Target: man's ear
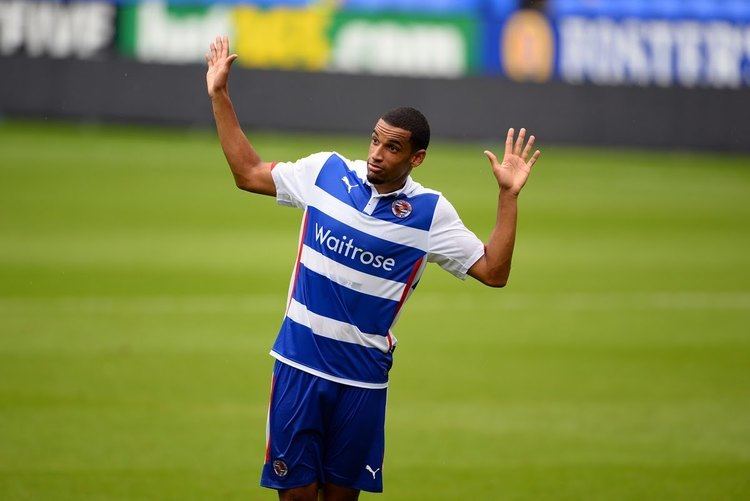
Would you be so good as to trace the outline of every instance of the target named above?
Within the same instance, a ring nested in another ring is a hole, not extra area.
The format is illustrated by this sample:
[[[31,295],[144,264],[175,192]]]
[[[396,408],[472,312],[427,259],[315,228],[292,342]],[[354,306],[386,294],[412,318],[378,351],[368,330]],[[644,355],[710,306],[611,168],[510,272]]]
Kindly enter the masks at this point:
[[[426,155],[426,151],[425,149],[421,149],[414,153],[411,158],[410,161],[412,168],[415,168],[419,166],[424,160]]]

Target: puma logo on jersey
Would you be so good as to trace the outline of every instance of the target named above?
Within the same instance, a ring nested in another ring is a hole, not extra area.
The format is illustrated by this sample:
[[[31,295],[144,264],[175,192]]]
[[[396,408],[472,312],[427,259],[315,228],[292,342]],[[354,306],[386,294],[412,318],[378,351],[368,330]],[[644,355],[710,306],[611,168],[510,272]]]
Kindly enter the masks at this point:
[[[357,187],[357,185],[351,185],[348,177],[346,176],[345,176],[340,179],[343,181],[347,188],[347,193],[350,193],[353,188]]]
[[[376,475],[377,472],[380,471],[380,468],[374,470],[369,466],[371,465],[366,465],[366,470],[372,474],[373,480],[375,479]]]

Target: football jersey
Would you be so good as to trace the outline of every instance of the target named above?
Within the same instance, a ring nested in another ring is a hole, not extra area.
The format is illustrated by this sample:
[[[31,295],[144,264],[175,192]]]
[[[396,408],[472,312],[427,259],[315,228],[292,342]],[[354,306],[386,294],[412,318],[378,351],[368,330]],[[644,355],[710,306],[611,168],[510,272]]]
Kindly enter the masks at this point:
[[[363,388],[386,388],[396,341],[392,329],[409,297],[416,287],[428,262],[434,262],[461,279],[465,279],[468,270],[484,253],[484,245],[461,221],[452,205],[439,192],[425,188],[409,177],[402,189],[382,195],[366,180],[367,166],[365,161],[351,161],[336,153],[327,152],[314,154],[294,162],[277,163],[272,171],[279,204],[303,209],[297,256],[291,279],[285,317],[270,354],[281,362],[326,379]]]

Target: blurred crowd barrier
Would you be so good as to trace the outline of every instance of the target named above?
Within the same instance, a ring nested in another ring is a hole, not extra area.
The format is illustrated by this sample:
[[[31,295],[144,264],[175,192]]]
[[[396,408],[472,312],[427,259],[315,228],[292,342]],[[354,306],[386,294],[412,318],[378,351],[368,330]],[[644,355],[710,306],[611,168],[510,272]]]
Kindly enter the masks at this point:
[[[0,55],[88,59],[127,58],[141,62],[175,64],[202,62],[208,41],[217,34],[229,34],[242,66],[250,68],[437,78],[454,78],[479,75],[503,77],[520,82],[558,81],[579,84],[731,89],[750,86],[750,0],[552,0],[535,2],[516,0],[337,0],[178,1],[49,1],[1,0],[0,5]]]

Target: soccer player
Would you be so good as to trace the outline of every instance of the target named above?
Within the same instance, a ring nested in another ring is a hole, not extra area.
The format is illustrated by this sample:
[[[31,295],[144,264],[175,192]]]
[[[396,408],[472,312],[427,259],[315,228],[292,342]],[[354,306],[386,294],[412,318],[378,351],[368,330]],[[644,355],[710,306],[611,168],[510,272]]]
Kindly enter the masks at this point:
[[[291,163],[264,162],[242,132],[228,94],[227,79],[236,54],[230,54],[228,37],[217,37],[207,54],[207,85],[220,141],[237,186],[246,191],[276,197],[279,204],[303,209],[297,258],[292,275],[285,318],[271,352],[275,360],[267,426],[266,456],[260,485],[277,490],[281,500],[317,500],[319,492],[326,501],[357,500],[360,491],[382,492],[386,389],[396,341],[391,330],[410,294],[414,291],[428,262],[434,262],[462,280],[468,275],[492,287],[503,287],[508,279],[516,232],[517,198],[541,152],[533,152],[534,135],[526,141],[523,128],[516,139],[513,128],[508,131],[502,162],[485,150],[499,187],[497,219],[486,246],[463,224],[452,205],[438,192],[425,188],[411,178],[410,172],[424,161],[431,133],[424,115],[412,108],[397,108],[381,116],[372,130],[367,160],[352,161],[334,152],[317,153]]]

